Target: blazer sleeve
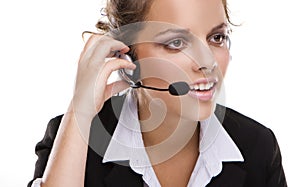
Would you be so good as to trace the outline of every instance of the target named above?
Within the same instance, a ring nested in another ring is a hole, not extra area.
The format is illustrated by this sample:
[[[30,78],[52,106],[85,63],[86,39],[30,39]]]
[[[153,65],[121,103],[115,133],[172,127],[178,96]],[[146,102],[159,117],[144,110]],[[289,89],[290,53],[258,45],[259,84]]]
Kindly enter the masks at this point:
[[[31,186],[33,182],[36,178],[42,178],[45,168],[47,164],[48,158],[52,148],[54,140],[56,136],[59,125],[61,123],[62,115],[54,118],[49,121],[45,134],[43,138],[40,142],[38,142],[35,148],[35,152],[38,157],[37,162],[36,160],[34,175],[33,179],[28,183],[27,187],[31,187]]]
[[[282,159],[280,149],[277,141],[275,136],[273,132],[269,129],[270,134],[272,138],[271,139],[272,142],[270,142],[272,146],[272,148],[268,166],[267,167],[268,174],[267,177],[267,187],[286,187],[287,185],[287,184],[283,168],[282,163]]]

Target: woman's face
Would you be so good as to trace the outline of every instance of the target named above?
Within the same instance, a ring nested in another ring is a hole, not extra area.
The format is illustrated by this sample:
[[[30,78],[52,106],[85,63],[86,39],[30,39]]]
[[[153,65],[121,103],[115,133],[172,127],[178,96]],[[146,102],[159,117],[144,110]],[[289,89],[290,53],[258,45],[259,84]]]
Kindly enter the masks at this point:
[[[162,92],[150,90],[141,90],[143,99],[149,102],[153,99],[158,99],[163,101],[167,114],[176,116],[190,120],[197,121],[206,119],[211,115],[215,107],[215,98],[219,91],[229,60],[229,50],[227,44],[228,27],[222,0],[154,0],[147,16],[149,22],[139,34],[135,51],[140,64],[141,72],[141,78],[143,85],[161,88],[167,88],[172,82],[184,81],[188,83],[191,89],[187,95],[181,96],[173,96],[166,92]]]

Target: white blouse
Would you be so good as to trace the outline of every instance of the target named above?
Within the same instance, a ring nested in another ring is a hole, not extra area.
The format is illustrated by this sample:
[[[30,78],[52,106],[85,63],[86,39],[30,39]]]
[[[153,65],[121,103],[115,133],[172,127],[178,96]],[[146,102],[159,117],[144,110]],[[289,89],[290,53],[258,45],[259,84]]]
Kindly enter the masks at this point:
[[[130,91],[125,99],[118,123],[114,132],[103,159],[103,163],[117,161],[125,161],[129,160],[129,164],[132,170],[137,173],[142,175],[144,186],[155,187],[159,187],[161,186],[150,163],[149,159],[144,146],[138,118],[137,105],[137,101]],[[244,161],[243,157],[238,148],[216,117],[214,113],[210,118],[203,121],[201,121],[199,151],[200,153],[193,171],[188,183],[188,187],[204,187],[211,181],[212,177],[216,176],[222,172],[222,162],[242,162]],[[32,187],[40,187],[41,179],[39,178],[33,182]]]
[[[129,160],[129,165],[136,173],[141,174],[146,185],[152,187],[159,187],[161,186],[150,163],[148,156],[144,147],[137,110],[137,102],[132,93],[129,93],[125,100],[117,126],[104,156],[103,162],[122,161]],[[243,162],[243,158],[238,148],[218,120],[214,114],[208,119],[201,121],[200,139],[199,148],[200,153],[193,171],[188,184],[189,187],[197,186],[198,187],[203,187],[207,185],[213,177],[218,175],[222,170],[222,162],[236,161]]]

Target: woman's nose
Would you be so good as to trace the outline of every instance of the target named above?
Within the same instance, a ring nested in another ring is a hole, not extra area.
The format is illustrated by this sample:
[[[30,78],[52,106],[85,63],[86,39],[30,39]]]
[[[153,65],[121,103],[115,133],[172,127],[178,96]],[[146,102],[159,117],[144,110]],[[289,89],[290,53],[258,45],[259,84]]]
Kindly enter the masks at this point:
[[[195,71],[200,71],[198,70],[209,72],[213,71],[217,66],[218,65],[214,56],[212,52],[204,43],[200,41],[200,42],[190,50],[191,60],[193,61],[192,68]]]
[[[197,63],[193,63],[193,66],[192,67],[193,71],[197,72],[200,71],[204,74],[207,75],[205,74],[210,74],[216,69],[218,65],[217,62],[214,61],[214,63],[209,63],[211,64],[199,66]]]

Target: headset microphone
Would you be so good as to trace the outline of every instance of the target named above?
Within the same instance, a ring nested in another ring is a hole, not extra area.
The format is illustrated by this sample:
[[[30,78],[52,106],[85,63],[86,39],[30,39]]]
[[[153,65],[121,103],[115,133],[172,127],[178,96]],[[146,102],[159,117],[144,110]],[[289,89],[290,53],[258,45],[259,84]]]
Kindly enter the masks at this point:
[[[168,88],[158,88],[141,85],[143,84],[141,82],[137,82],[137,83],[131,85],[132,88],[142,88],[154,90],[159,91],[169,91],[170,94],[174,96],[179,96],[184,95],[188,93],[190,89],[189,85],[185,82],[177,82],[170,84]]]
[[[119,74],[122,78],[124,80],[133,88],[142,88],[154,90],[159,91],[169,91],[170,94],[174,96],[179,96],[184,95],[188,93],[190,89],[189,85],[185,82],[175,82],[171,84],[170,84],[168,88],[158,88],[146,86],[142,85],[142,84],[140,81],[136,83],[130,78],[128,77],[131,77],[133,73],[133,71],[131,70],[123,69],[123,68],[119,70]],[[120,51],[116,51],[114,55],[116,57],[127,60],[132,62],[132,59],[128,55],[120,53]]]

